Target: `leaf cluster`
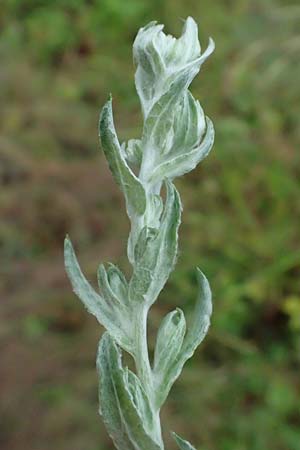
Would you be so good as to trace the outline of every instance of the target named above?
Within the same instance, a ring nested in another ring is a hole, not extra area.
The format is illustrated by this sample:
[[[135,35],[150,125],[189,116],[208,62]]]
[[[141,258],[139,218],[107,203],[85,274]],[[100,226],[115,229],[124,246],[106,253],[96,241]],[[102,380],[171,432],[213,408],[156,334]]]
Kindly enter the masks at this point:
[[[153,362],[149,360],[147,340],[147,316],[150,308],[157,299],[175,265],[178,248],[178,230],[181,220],[182,207],[179,194],[173,183],[174,178],[192,170],[210,151],[215,137],[211,121],[205,117],[199,102],[194,99],[188,88],[204,62],[215,48],[211,38],[205,52],[201,53],[196,22],[190,16],[185,23],[182,35],[179,39],[163,34],[163,26],[152,22],[138,32],[133,47],[134,60],[137,67],[135,81],[143,112],[144,122],[142,137],[120,145],[113,121],[111,97],[102,109],[99,124],[99,135],[102,147],[113,176],[124,195],[131,228],[127,250],[132,269],[131,277],[128,281],[119,268],[112,264],[99,266],[98,273],[99,293],[92,287],[81,271],[69,238],[65,242],[65,259],[66,269],[75,292],[87,308],[107,330],[100,341],[97,360],[97,364],[100,380],[100,412],[110,435],[119,450],[160,450],[164,448],[161,431],[159,412],[173,384],[180,374],[185,363],[192,355],[205,336],[209,326],[211,311],[211,292],[205,276],[198,269],[199,293],[191,323],[187,326],[183,311],[178,308],[166,315],[159,327]],[[122,365],[121,348],[133,356],[136,367],[136,374]],[[189,443],[174,435],[180,449],[193,449]],[[160,192],[165,186],[166,196],[164,201]]]

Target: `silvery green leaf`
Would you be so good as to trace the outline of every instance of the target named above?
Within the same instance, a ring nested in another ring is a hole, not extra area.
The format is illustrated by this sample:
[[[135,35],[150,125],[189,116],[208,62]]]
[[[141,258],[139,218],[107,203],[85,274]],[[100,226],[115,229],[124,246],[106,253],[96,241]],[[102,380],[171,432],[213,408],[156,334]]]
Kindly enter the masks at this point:
[[[154,149],[162,154],[166,153],[166,144],[170,130],[173,128],[174,118],[177,113],[176,107],[179,103],[184,101],[184,97],[186,94],[186,90],[192,80],[196,67],[182,69],[177,75],[176,79],[171,83],[167,92],[159,98],[159,99],[152,107],[144,124],[142,144],[144,150],[143,155],[143,160],[145,157],[150,158],[147,152],[147,147],[151,147],[153,152]],[[154,154],[156,157],[161,155]]]
[[[147,218],[147,222],[150,226],[155,228],[159,228],[160,221],[161,215],[163,211],[163,204],[162,200],[160,196],[155,194],[151,194],[153,195],[149,195],[149,198],[147,206],[146,214]]]
[[[103,108],[100,116],[99,129],[99,134],[104,152],[110,167],[112,173],[116,181],[119,185],[124,194],[126,201],[127,209],[129,217],[134,213],[141,215],[144,213],[146,206],[146,200],[144,188],[138,179],[131,170],[127,164],[117,137],[113,121],[112,108],[112,100],[110,99]]]
[[[202,139],[206,126],[204,113],[200,105],[199,101],[195,100],[192,94],[187,90],[183,98],[183,100],[177,107],[174,113],[174,121],[172,125],[173,133],[173,139],[172,139],[165,155],[173,154],[174,155],[182,153],[187,153],[188,149],[193,149]]]
[[[108,431],[118,450],[162,450],[162,447],[146,432],[143,419],[136,408],[132,394],[129,389],[127,376],[122,367],[121,360],[121,352],[108,333],[105,333],[100,341],[97,359],[97,367],[100,378],[99,391],[100,411]]]
[[[212,311],[211,293],[208,281],[202,272],[197,268],[197,275],[199,286],[199,293],[192,316],[191,324],[187,328],[187,332],[184,338],[178,354],[172,365],[168,369],[168,376],[161,380],[158,376],[155,379],[155,390],[158,394],[156,401],[157,407],[160,407],[164,402],[172,386],[180,374],[186,361],[191,357],[204,338],[208,330],[210,323],[210,318]]]
[[[186,324],[183,312],[178,307],[176,310],[171,312],[165,316],[159,328],[157,338],[154,355],[153,375],[155,384],[155,401],[158,408],[161,406],[162,402],[165,398],[165,388],[167,381],[171,378],[174,365],[177,361],[181,348],[183,342],[186,329]]]
[[[186,173],[194,169],[197,165],[200,162],[207,156],[213,146],[214,138],[214,128],[211,121],[207,116],[206,120],[207,126],[205,136],[199,145],[187,151],[183,148],[182,152],[175,154],[171,154],[166,157],[162,161],[153,171],[149,178],[150,182],[154,183],[163,178],[173,179]]]
[[[181,204],[179,195],[175,187],[172,183],[166,182],[167,192],[165,205],[159,229],[155,231],[147,227],[142,230],[138,241],[136,245],[136,255],[137,259],[134,265],[134,269],[132,277],[129,283],[129,298],[135,302],[144,302],[150,306],[156,299],[159,293],[167,281],[168,277],[174,266],[176,259],[178,243],[178,228],[180,223],[181,211]]]
[[[103,296],[115,309],[120,311],[123,315],[126,313],[126,306],[128,303],[128,288],[121,280],[119,272],[115,271],[115,266],[109,266],[107,271],[104,264],[100,264],[97,272],[98,284]],[[112,273],[113,271],[114,277],[112,278]],[[122,294],[120,293],[120,289],[122,290]],[[112,279],[114,284],[112,286]]]
[[[162,200],[160,196],[156,194],[147,192],[147,199],[146,210],[143,216],[136,216],[134,221],[133,219],[130,233],[128,241],[127,250],[129,260],[133,266],[134,264],[134,259],[135,247],[137,243],[141,230],[145,227],[154,228],[158,229],[160,225],[160,220],[163,209],[163,204]]]
[[[128,284],[126,279],[124,275],[120,269],[116,266],[110,263],[108,263],[107,276],[108,280],[111,290],[116,297],[122,302],[126,304],[127,302],[128,304]]]
[[[157,249],[157,239],[159,232],[159,230],[153,228],[145,227],[141,231],[134,252],[134,271],[131,279],[129,283],[129,298],[134,301],[142,302],[146,302],[146,296],[154,276],[155,264],[156,255],[148,254],[152,252],[148,249]]]
[[[110,298],[107,295],[103,296],[97,293],[87,280],[82,273],[75,254],[73,247],[69,238],[66,238],[64,247],[65,267],[74,291],[83,303],[89,312],[95,316],[101,325],[103,325],[120,345],[129,352],[132,353],[132,342],[125,318],[128,314],[123,305],[118,305],[116,298]]]
[[[127,385],[129,390],[131,394],[136,408],[140,416],[143,420],[145,428],[149,435],[153,435],[155,431],[154,421],[154,417],[153,412],[150,406],[149,399],[139,379],[133,372],[126,368],[126,375]]]
[[[166,67],[173,68],[177,68],[198,58],[201,53],[201,49],[198,37],[198,26],[192,17],[188,17],[184,23],[183,30],[181,37],[177,39],[172,36],[159,33],[157,43],[162,50]]]
[[[204,53],[200,55],[196,59],[192,60],[186,62],[186,64],[181,65],[174,70],[170,72],[166,80],[166,86],[169,90],[169,86],[183,73],[188,74],[188,82],[187,86],[189,86],[194,78],[198,74],[200,70],[202,65],[206,60],[213,52],[215,48],[215,45],[213,40],[210,37],[209,40],[208,45]]]
[[[140,234],[139,239],[135,247],[134,256],[136,265],[138,265],[140,262],[143,263],[143,258],[150,245],[151,248],[151,243],[155,241],[159,233],[159,229],[154,228],[150,227],[145,227],[141,230]]]
[[[183,363],[193,356],[194,352],[203,340],[207,333],[210,323],[210,317],[212,313],[212,297],[210,287],[207,279],[198,267],[197,269],[197,275],[199,287],[199,292],[194,311],[193,311],[191,324],[188,330],[183,343],[181,352]]]
[[[153,370],[156,375],[164,378],[169,366],[173,364],[178,354],[179,354],[184,337],[186,328],[185,318],[181,309],[177,308],[176,310],[169,313],[165,316],[159,328],[157,338],[154,355],[154,365]]]
[[[214,138],[214,130],[211,122],[208,118],[206,125],[204,114],[199,102],[194,99],[192,95],[186,88],[191,80],[190,71],[184,70],[170,87],[167,93],[162,96],[155,104],[151,110],[145,122],[142,141],[143,155],[140,174],[140,178],[152,184],[158,183],[165,178],[171,179],[193,169],[209,152],[212,146]],[[203,136],[206,128],[206,134],[204,140]]]
[[[135,78],[136,89],[139,95],[144,116],[146,116],[153,103],[153,99],[158,95],[156,91],[160,91],[163,84],[162,82],[158,83],[158,77],[162,78],[163,75],[166,69],[159,48],[156,47],[155,38],[162,30],[164,25],[157,25],[157,22],[150,22],[148,25],[140,29],[133,44],[133,55],[134,61],[137,67]]]
[[[175,433],[173,432],[172,434],[175,440],[178,445],[178,447],[182,450],[196,450],[188,441],[184,440],[179,436]]]
[[[201,65],[213,51],[214,47],[213,41],[211,39],[207,49],[201,56],[201,50],[198,38],[198,30],[196,22],[189,16],[185,22],[182,35],[179,39],[175,39],[173,36],[167,35],[163,32],[163,25],[159,25],[155,22],[152,22],[145,27],[140,29],[135,40],[133,47],[134,60],[137,67],[135,78],[136,88],[140,98],[143,112],[146,118],[153,105],[168,89],[180,70],[185,67],[192,65],[197,61],[198,68],[194,75],[199,71]]]
[[[134,166],[138,166],[141,164],[142,158],[142,153],[141,140],[139,139],[130,139],[127,143],[124,148],[124,152],[127,160],[130,164]]]
[[[187,359],[191,357],[207,332],[211,313],[211,292],[207,281],[202,272],[198,272],[200,291],[188,330],[183,312],[178,308],[166,315],[159,327],[152,368],[149,359],[147,341],[147,312],[164,286],[175,264],[178,246],[178,231],[182,209],[179,195],[171,180],[193,169],[209,152],[213,142],[214,134],[212,123],[205,117],[199,102],[194,99],[188,88],[204,62],[214,49],[214,44],[211,38],[205,52],[201,53],[197,24],[190,16],[185,22],[182,34],[178,39],[164,33],[162,25],[152,22],[138,32],[133,49],[136,71],[135,80],[144,118],[142,139],[132,139],[120,146],[114,126],[111,99],[105,104],[100,115],[99,132],[102,147],[112,173],[124,194],[131,227],[127,249],[128,257],[133,269],[129,283],[119,268],[111,264],[99,266],[98,275],[99,293],[94,290],[82,273],[70,241],[65,240],[65,259],[66,269],[74,290],[87,308],[108,331],[100,341],[97,359],[97,366],[100,377],[99,393],[100,397],[100,411],[109,432],[118,450],[163,450],[159,412],[173,384],[178,377]],[[122,367],[120,346],[131,354],[135,363],[137,375],[128,369]],[[174,434],[175,439],[181,450],[195,450],[191,444]],[[166,198],[163,203],[161,192],[163,182],[166,187]]]

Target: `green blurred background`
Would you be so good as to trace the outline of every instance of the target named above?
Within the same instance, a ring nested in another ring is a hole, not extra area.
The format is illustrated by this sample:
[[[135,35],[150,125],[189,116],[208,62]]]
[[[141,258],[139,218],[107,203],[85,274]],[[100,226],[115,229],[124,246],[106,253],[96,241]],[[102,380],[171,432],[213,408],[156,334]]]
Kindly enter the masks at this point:
[[[151,346],[162,315],[178,304],[188,311],[196,296],[195,266],[199,265],[209,278],[214,295],[214,315],[209,335],[174,387],[163,411],[163,419],[167,449],[175,448],[167,430],[172,429],[193,442],[199,450],[300,450],[300,256],[299,227],[300,211],[299,96],[300,6],[297,0],[2,0],[0,10],[0,131],[0,201],[1,295],[0,444],[1,450],[109,450],[113,447],[97,414],[97,379],[95,369],[95,353],[101,329],[72,293],[63,269],[62,246],[67,231],[76,245],[81,265],[93,282],[99,261],[112,261],[128,271],[125,253],[128,226],[122,196],[115,185],[98,146],[97,131],[98,114],[109,92],[113,93],[116,125],[121,140],[140,136],[141,116],[133,79],[132,42],[139,27],[154,19],[166,24],[166,31],[179,35],[184,17],[192,15],[200,25],[200,37],[204,48],[211,34],[216,42],[216,52],[205,64],[191,88],[216,126],[216,141],[211,155],[194,171],[177,182],[185,206],[180,238],[181,250],[177,266],[152,313],[149,331]]]

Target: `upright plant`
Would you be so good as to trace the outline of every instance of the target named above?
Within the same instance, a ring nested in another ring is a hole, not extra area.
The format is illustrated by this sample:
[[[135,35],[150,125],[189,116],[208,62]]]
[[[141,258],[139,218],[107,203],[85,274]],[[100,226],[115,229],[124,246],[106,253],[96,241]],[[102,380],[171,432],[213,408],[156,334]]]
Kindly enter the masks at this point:
[[[190,171],[207,156],[213,144],[214,132],[212,123],[204,114],[199,102],[194,99],[188,88],[203,63],[214,50],[214,44],[211,38],[205,52],[201,54],[197,25],[190,16],[185,22],[182,36],[178,39],[163,33],[163,25],[152,22],[139,30],[133,46],[134,61],[136,65],[135,84],[140,99],[144,121],[142,139],[132,139],[120,146],[113,122],[111,97],[102,109],[99,125],[100,141],[111,171],[125,198],[127,212],[131,225],[127,248],[128,258],[132,268],[132,276],[128,281],[119,268],[111,263],[99,265],[98,274],[99,294],[89,283],[81,272],[70,239],[65,239],[65,265],[74,290],[86,307],[107,330],[100,340],[97,359],[99,378],[100,413],[117,450],[162,450],[164,446],[161,433],[160,410],[173,384],[180,374],[185,363],[192,355],[207,333],[212,309],[209,283],[199,269],[197,273],[200,290],[191,322],[187,328],[183,311],[179,308],[167,314],[162,321],[158,331],[153,361],[149,360],[147,340],[147,313],[164,286],[175,264],[178,245],[178,229],[180,224],[182,207],[179,194],[173,183],[173,179]],[[129,353],[135,362],[136,373],[122,366],[121,349]],[[178,446],[183,450],[193,450],[192,445],[174,434]],[[165,187],[165,201],[161,195],[161,189]]]

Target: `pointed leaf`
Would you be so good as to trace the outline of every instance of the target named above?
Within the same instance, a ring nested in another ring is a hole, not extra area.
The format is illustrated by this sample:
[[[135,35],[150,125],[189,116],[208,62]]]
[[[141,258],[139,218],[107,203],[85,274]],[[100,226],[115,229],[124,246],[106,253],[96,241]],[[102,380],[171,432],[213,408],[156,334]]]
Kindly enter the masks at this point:
[[[125,196],[126,200],[128,215],[130,216],[134,213],[141,215],[144,213],[146,205],[146,200],[144,188],[138,179],[131,170],[127,164],[125,159],[117,137],[113,121],[112,108],[112,100],[110,99],[103,108],[100,116],[99,129],[99,134],[104,152],[112,173],[116,181],[119,185]]]
[[[138,166],[141,164],[142,158],[142,151],[141,140],[139,139],[130,139],[124,149],[127,161],[134,166]]]
[[[210,317],[212,313],[212,307],[211,292],[210,287],[208,281],[204,275],[198,267],[197,269],[197,275],[199,286],[199,292],[198,297],[193,314],[191,326],[189,328],[182,347],[182,359],[185,361],[193,356],[194,352],[203,340],[208,330],[210,323]]]
[[[186,324],[183,312],[178,307],[176,310],[171,312],[165,316],[159,328],[155,347],[154,360],[153,374],[155,386],[155,401],[158,408],[161,406],[162,402],[165,398],[165,390],[168,389],[167,383],[170,379],[172,375],[172,370],[180,352],[186,329]]]
[[[159,233],[159,230],[155,228],[149,227],[145,227],[141,230],[139,238],[134,250],[134,255],[136,264],[137,264],[141,261],[142,262],[144,256],[147,249],[151,244],[157,237]]]
[[[140,175],[141,179],[158,182],[166,178],[173,178],[186,172],[193,169],[208,153],[213,143],[213,128],[211,123],[208,118],[208,132],[204,143],[201,142],[205,128],[205,124],[204,115],[200,105],[187,90],[190,83],[199,69],[198,63],[193,63],[187,68],[182,69],[176,76],[175,80],[171,83],[167,92],[159,98],[150,111],[144,125],[142,142],[143,156]],[[166,170],[170,164],[170,171]],[[174,175],[168,173],[176,171]]]
[[[174,363],[179,352],[184,338],[186,327],[185,318],[181,309],[177,308],[176,310],[169,313],[165,316],[159,328],[157,338],[154,355],[154,371],[157,376],[165,377],[165,374],[170,364]]]
[[[156,377],[155,379],[156,385],[155,389],[158,394],[156,400],[157,408],[161,407],[167,397],[172,386],[180,374],[186,361],[191,357],[204,338],[208,330],[210,323],[210,318],[212,311],[211,293],[208,281],[202,272],[197,268],[197,275],[200,289],[194,310],[192,316],[192,320],[190,326],[188,328],[179,352],[176,359],[173,364],[168,370],[168,374],[163,381]]]
[[[196,450],[188,441],[184,440],[179,436],[175,433],[173,432],[171,433],[175,440],[178,445],[178,447],[182,450]]]
[[[136,250],[136,246],[139,239],[140,234],[146,223],[149,229],[159,229],[160,225],[160,221],[163,209],[163,202],[160,195],[155,194],[147,192],[147,205],[145,213],[142,217],[137,217],[137,220],[133,220],[131,224],[131,229],[128,241],[127,248],[128,258],[131,264],[134,265],[135,259],[134,255]]]
[[[170,35],[166,35],[163,31],[164,26],[151,21],[147,26],[140,29],[136,37],[133,47],[134,60],[137,67],[135,78],[136,87],[141,103],[144,115],[146,117],[154,104],[163,94],[167,92],[171,84],[183,68],[192,66],[194,63],[198,63],[198,70],[194,73],[194,77],[202,64],[212,52],[214,48],[213,40],[210,40],[208,47],[202,55],[198,37],[198,28],[196,22],[189,16],[185,22],[182,35],[178,40]]]
[[[137,244],[136,251],[139,256],[134,266],[133,274],[129,284],[129,298],[135,302],[145,302],[150,306],[156,299],[159,293],[167,281],[168,277],[174,266],[177,254],[178,240],[178,228],[180,223],[181,209],[180,197],[175,187],[170,183],[166,183],[167,189],[167,194],[165,206],[161,221],[160,228],[156,233],[148,229],[143,229]]]
[[[144,427],[143,421],[134,403],[133,397],[127,385],[126,375],[122,367],[121,360],[121,352],[107,332],[105,333],[100,341],[97,362],[97,366],[100,378],[99,390],[100,408],[100,412],[110,435],[113,440],[116,447],[120,450],[162,450],[161,446],[153,440],[147,432]]]
[[[177,75],[176,79],[171,83],[168,90],[153,106],[149,113],[144,125],[142,144],[144,150],[143,159],[148,157],[150,159],[147,153],[147,147],[153,151],[153,146],[158,154],[154,155],[156,160],[164,154],[169,132],[173,125],[176,104],[180,101],[182,101],[186,90],[197,72],[197,65],[195,64],[194,66],[182,69]]]
[[[75,254],[73,247],[69,238],[65,239],[64,253],[66,270],[74,291],[86,307],[88,311],[96,317],[100,324],[104,326],[122,347],[131,353],[132,353],[132,341],[128,334],[123,322],[124,311],[115,308],[115,306],[108,297],[103,297],[97,293],[87,280],[82,273]]]
[[[107,270],[104,264],[100,264],[98,268],[97,274],[99,289],[103,294],[104,298],[108,299],[108,302],[114,306],[119,312],[126,315],[128,310],[128,284],[124,276],[120,270],[115,266],[109,262]]]
[[[152,410],[149,403],[149,400],[139,379],[133,372],[127,369],[126,376],[127,374],[127,385],[129,390],[132,395],[133,401],[138,412],[143,421],[146,431],[151,435],[154,431],[154,418]]]
[[[174,157],[193,149],[202,139],[206,126],[204,113],[199,102],[195,99],[189,91],[186,91],[182,102],[177,107],[174,115],[173,130],[173,138],[171,139],[169,144],[170,148],[164,156],[162,162],[172,156]]]
[[[128,284],[126,279],[124,275],[118,267],[110,263],[108,265],[107,273],[108,281],[110,285],[111,289],[115,296],[119,299],[121,303],[128,303]]]
[[[189,151],[173,156],[172,155],[156,167],[149,178],[149,182],[150,181],[154,183],[164,178],[173,179],[186,173],[194,169],[197,165],[200,162],[207,156],[211,149],[213,145],[214,139],[214,128],[212,123],[210,119],[206,117],[207,123],[207,128],[205,136],[203,140],[200,145]]]

